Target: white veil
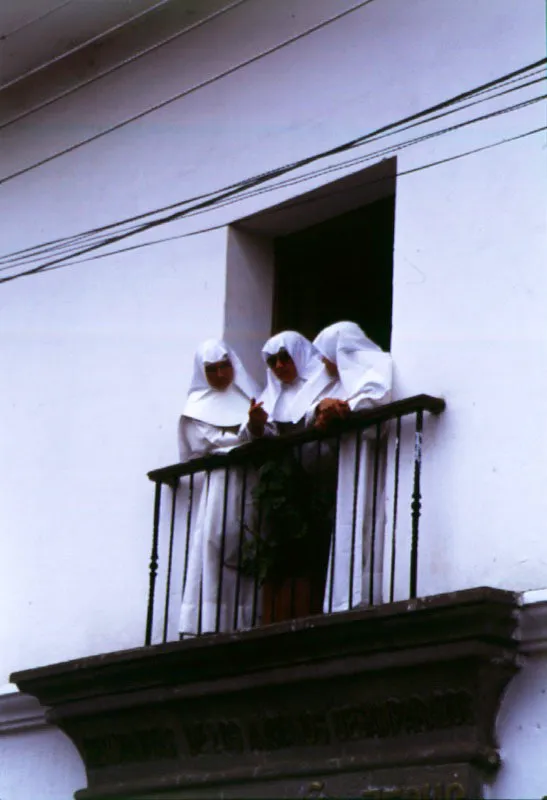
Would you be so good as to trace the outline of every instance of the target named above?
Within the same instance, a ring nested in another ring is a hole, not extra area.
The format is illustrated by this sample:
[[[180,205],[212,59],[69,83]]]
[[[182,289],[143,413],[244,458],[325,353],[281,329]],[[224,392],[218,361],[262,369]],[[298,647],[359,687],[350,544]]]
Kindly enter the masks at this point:
[[[282,347],[288,352],[295,364],[298,377],[304,381],[308,381],[321,371],[324,371],[320,355],[315,347],[306,337],[295,331],[284,331],[268,339],[263,347],[262,352],[265,362],[269,355],[276,355]],[[284,389],[282,382],[277,379],[272,370],[267,368],[267,385],[260,398],[265,410],[272,419],[276,419],[275,413],[277,404]],[[286,421],[297,422],[302,417],[306,410],[301,411],[300,404],[295,402],[291,407],[290,420]],[[297,402],[300,393],[294,398]]]
[[[343,398],[349,401],[358,395],[365,395],[372,400],[386,398],[386,394],[391,391],[392,381],[392,363],[391,356],[385,352],[369,338],[355,322],[342,321],[332,324],[319,333],[313,343],[321,354],[337,365],[340,383],[343,388]]]
[[[179,451],[182,455],[187,451],[185,431],[185,427],[187,419],[193,419],[220,427],[233,427],[241,425],[245,420],[249,407],[251,398],[256,398],[259,392],[258,386],[249,375],[234,350],[221,340],[209,339],[202,343],[197,349],[194,359],[194,367],[186,402],[179,423]],[[224,390],[216,390],[209,385],[205,371],[206,364],[215,363],[224,359],[229,359],[234,369],[234,381]]]

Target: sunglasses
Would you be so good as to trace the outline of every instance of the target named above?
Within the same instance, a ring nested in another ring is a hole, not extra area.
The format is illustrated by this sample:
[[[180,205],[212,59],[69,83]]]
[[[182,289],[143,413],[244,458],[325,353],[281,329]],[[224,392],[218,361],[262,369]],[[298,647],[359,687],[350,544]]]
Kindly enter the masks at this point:
[[[215,374],[219,371],[223,372],[224,371],[229,369],[233,366],[229,360],[226,360],[221,362],[211,363],[205,365],[205,370],[206,374]]]
[[[281,365],[285,365],[291,361],[292,359],[289,353],[285,350],[280,350],[277,354],[269,355],[266,359],[267,366],[273,369],[277,365],[278,361]]]

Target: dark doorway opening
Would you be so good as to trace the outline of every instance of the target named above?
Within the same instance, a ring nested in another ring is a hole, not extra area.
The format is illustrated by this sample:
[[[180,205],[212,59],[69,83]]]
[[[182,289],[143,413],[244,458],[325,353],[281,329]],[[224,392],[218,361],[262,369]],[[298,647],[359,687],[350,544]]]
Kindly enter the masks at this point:
[[[312,340],[323,327],[340,320],[356,321],[370,337],[385,350],[389,350],[391,341],[395,196],[389,196],[357,209],[302,230],[275,239],[275,287],[273,317],[273,333],[294,328]]]

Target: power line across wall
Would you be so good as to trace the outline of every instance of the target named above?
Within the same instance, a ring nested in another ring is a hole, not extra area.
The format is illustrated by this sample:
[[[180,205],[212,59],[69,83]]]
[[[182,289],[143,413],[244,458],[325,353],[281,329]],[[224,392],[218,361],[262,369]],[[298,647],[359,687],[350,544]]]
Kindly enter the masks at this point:
[[[109,230],[117,229],[120,233],[124,226],[208,197],[240,184],[244,192],[246,181],[200,196],[191,198],[129,218],[71,236],[51,241],[13,253],[7,256],[0,257],[0,266],[8,260],[11,266],[50,253],[60,253],[76,246],[80,246],[85,241],[89,244],[92,239],[99,241],[102,234]],[[368,144],[459,112],[472,106],[493,100],[501,96],[518,91],[546,80],[547,78],[543,69],[535,69],[530,72],[508,80],[503,80],[495,86],[477,90],[472,96],[480,99],[460,104],[456,102],[445,110],[432,115],[424,111],[424,116],[406,125],[395,126],[385,132],[367,139]],[[346,166],[366,160],[374,156],[378,156],[393,149],[388,147],[383,150],[375,151],[367,156],[344,162]],[[398,149],[421,140],[420,138],[396,145]],[[313,174],[320,174],[337,168],[335,164],[334,168],[326,168]],[[427,136],[438,136],[445,131],[437,131]],[[293,181],[300,182],[301,178]],[[501,91],[496,91],[501,87]]]
[[[32,164],[18,170],[0,179],[0,186],[81,148],[146,117],[197,91],[209,86],[219,80],[235,73],[241,69],[259,61],[265,57],[279,51],[285,47],[298,41],[312,34],[368,5],[377,0],[361,0],[357,4],[263,51],[231,67],[216,75],[202,81],[126,119],[121,121],[98,133],[46,157]]]
[[[235,221],[225,222],[220,224],[146,242],[80,259],[65,261],[56,265],[45,267],[38,274],[96,260],[107,258],[119,254],[168,242],[199,235],[224,228]],[[532,135],[547,131],[547,125],[476,148],[436,161],[423,164],[417,167],[397,172],[396,179],[418,173],[472,155],[492,149],[501,145],[522,139]],[[351,187],[356,189],[393,180],[393,175],[364,181]],[[289,201],[284,207],[286,209],[300,206],[316,201],[312,198],[297,198],[293,201]],[[275,213],[276,209],[262,211],[262,214]],[[29,273],[23,272],[13,277],[17,278],[23,277]],[[341,192],[345,193],[348,189],[342,189],[330,194]]]
[[[208,24],[228,12],[250,0],[234,0],[206,17],[185,27],[162,40],[134,54],[118,63],[40,103],[22,112],[0,124],[0,131],[77,92],[131,64],[143,57],[166,46],[182,36]],[[0,86],[0,92],[6,90],[62,60],[104,39],[147,15],[172,2],[172,0],[160,0],[154,5],[111,28],[35,68]]]
[[[77,256],[98,249],[100,245],[87,248],[78,252],[4,278],[0,278],[0,285],[22,277],[39,274],[64,267],[112,256],[121,253],[215,230],[226,227],[230,222],[224,222],[221,224],[170,237],[165,237],[151,242],[147,242],[86,258],[71,260]],[[396,179],[413,174],[448,163],[452,161],[494,148],[547,130],[547,126],[543,126],[515,136],[507,138],[442,159],[424,164],[412,169],[397,172]],[[388,180],[393,181],[393,176],[387,177],[366,181],[358,186],[362,187]],[[300,205],[313,201],[309,199],[297,199],[286,206],[291,207]],[[127,237],[127,235],[114,238],[109,243],[113,243]],[[340,165],[337,169],[342,169],[344,165]],[[268,189],[262,189],[257,191],[268,191]],[[195,214],[188,214],[189,217]],[[272,209],[272,213],[276,210]]]
[[[523,109],[546,98],[546,94],[472,119],[385,147],[373,151],[357,157],[324,167],[259,188],[243,188],[224,200],[213,199],[211,203],[195,209],[189,208],[180,217],[191,217],[233,204],[252,197],[308,181],[314,178],[343,170],[363,163],[393,156],[402,150],[430,139],[445,135],[463,127],[483,122],[491,118]],[[33,250],[24,254],[4,257],[0,258],[0,272],[6,271],[44,257],[55,257],[69,258],[80,253],[80,249],[84,244],[87,249],[94,245],[101,246],[106,240],[105,234],[89,235],[85,233],[76,239],[71,238],[56,245],[52,245],[39,251]],[[126,236],[143,232],[143,225],[132,225],[127,228],[123,227],[124,223],[114,223],[110,230],[116,229],[117,233]],[[445,112],[429,118],[427,122],[443,117],[452,112]],[[400,128],[397,133],[414,127],[415,123]],[[371,142],[384,138],[384,134],[369,140]],[[466,108],[476,103],[470,103],[461,108]],[[496,97],[505,93],[501,92]]]
[[[23,274],[41,271],[61,262],[114,243],[156,226],[233,202],[237,199],[299,182],[393,152],[428,138],[441,135],[461,127],[483,121],[493,116],[519,109],[545,98],[540,96],[447,128],[429,133],[423,136],[334,165],[260,189],[255,188],[292,171],[332,155],[338,154],[397,132],[430,122],[453,112],[529,85],[539,79],[527,80],[531,75],[536,75],[540,61],[527,66],[455,96],[415,114],[392,123],[331,149],[252,177],[223,188],[130,218],[63,239],[53,241],[3,256],[0,260],[4,271],[12,269],[24,262],[58,254],[63,255],[27,271]],[[174,209],[176,210],[164,217],[133,226],[128,230],[122,230],[122,226]],[[525,79],[526,82],[492,95],[493,90]],[[483,98],[452,109],[451,107],[478,96]]]

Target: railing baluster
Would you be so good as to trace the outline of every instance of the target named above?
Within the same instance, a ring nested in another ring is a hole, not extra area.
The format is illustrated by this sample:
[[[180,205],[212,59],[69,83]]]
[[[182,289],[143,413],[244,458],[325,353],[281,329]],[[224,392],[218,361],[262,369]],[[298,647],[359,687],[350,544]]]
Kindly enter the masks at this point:
[[[198,615],[197,636],[200,636],[202,632],[203,618],[203,575],[200,579],[199,602]]]
[[[245,464],[242,468],[241,503],[240,506],[240,517],[239,534],[238,549],[234,608],[233,629],[237,631],[238,625],[239,603],[241,587],[241,570],[243,543],[245,524],[246,490],[247,486],[247,467]]]
[[[178,486],[178,481],[172,485],[172,498],[170,524],[170,532],[168,558],[165,601],[164,614],[163,641],[165,643],[167,640],[169,605],[170,587],[171,581],[173,552],[175,521],[176,501]]]
[[[412,521],[411,567],[410,572],[410,599],[415,598],[417,594],[418,541],[419,533],[419,521],[421,510],[421,498],[420,487],[422,448],[423,411],[419,409],[416,413],[415,445],[414,450],[414,475],[412,501],[411,505]]]
[[[183,580],[182,591],[183,595],[186,587],[187,574],[188,570],[188,561],[191,532],[194,485],[194,474],[190,474],[187,514],[186,529],[185,552]]]
[[[260,558],[261,540],[260,541],[262,525],[262,504],[259,500],[257,527],[257,536],[256,553],[257,565],[254,578],[252,608],[252,615],[251,626],[253,629],[256,625],[258,600],[259,576],[258,571],[258,566]]]
[[[269,618],[269,622],[272,623],[276,621],[276,608],[279,602],[280,593],[276,591],[275,584],[272,582],[270,589],[270,599]],[[277,604],[275,603],[277,598]]]
[[[327,581],[330,575],[328,612],[332,614],[334,585],[334,581],[336,562],[336,533],[337,511],[338,489],[335,491],[335,500],[334,504],[331,537],[329,565],[327,573]],[[340,463],[340,451],[341,437],[339,433],[336,438],[336,480],[338,488],[338,481]]]
[[[382,407],[352,414],[334,431],[326,433],[310,429],[298,434],[283,436],[269,452],[271,456],[282,459],[294,458],[316,483],[314,492],[331,491],[331,457],[326,475],[322,472],[323,442],[336,440],[336,477],[340,480],[333,504],[326,583],[322,609],[329,613],[338,608],[341,599],[345,607],[354,608],[357,601],[357,580],[364,578],[360,557],[367,561],[370,574],[368,601],[373,604],[378,594],[378,564],[381,557],[381,489],[385,475],[384,451],[381,445],[381,427],[387,420],[396,420],[389,602],[394,600],[397,565],[400,561],[398,551],[398,514],[402,449],[402,418],[414,413],[416,420],[411,503],[410,598],[416,597],[418,589],[419,525],[421,516],[421,472],[424,411],[437,415],[445,409],[444,399],[418,395]],[[163,642],[167,641],[175,548],[177,490],[179,477],[189,475],[189,482],[182,594],[188,590],[193,543],[195,475],[200,473],[205,478],[203,503],[209,493],[212,470],[225,469],[224,498],[221,532],[216,534],[219,554],[218,580],[215,584],[217,569],[204,569],[207,555],[204,551],[197,571],[200,567],[199,606],[185,609],[192,612],[192,629],[198,634],[226,630],[222,601],[229,588],[230,600],[229,607],[234,629],[249,625],[247,611],[252,590],[252,627],[278,613],[276,592],[266,601],[269,608],[263,608],[259,593],[261,577],[260,569],[264,516],[261,504],[253,508],[253,524],[258,519],[255,574],[253,585],[241,572],[245,549],[248,480],[256,455],[263,457],[264,444],[250,443],[237,448],[237,452],[212,454],[150,472],[149,476],[155,483],[154,520],[150,562],[145,644],[150,646],[153,636],[160,544],[159,537],[162,488],[164,484],[173,487],[164,601],[158,598],[159,605],[163,605],[163,620],[156,620],[163,629]],[[318,540],[317,552],[295,556],[290,582],[290,614],[293,618],[304,610],[304,601],[314,602],[311,608],[316,608],[315,589],[325,581],[324,563],[326,554]],[[236,504],[241,507],[235,583],[227,583],[225,560],[233,568],[235,537],[232,543],[228,518],[230,471],[234,468],[243,472],[242,493]],[[355,436],[354,467],[353,499],[343,497],[349,489],[339,476],[343,436],[351,450],[351,436]],[[363,487],[363,430],[376,426],[374,473]],[[335,529],[341,502],[345,507],[345,520],[352,513],[351,534],[345,528],[342,553],[337,551],[341,529]],[[312,579],[310,598],[305,598],[299,579],[301,562],[311,564]],[[348,605],[339,594],[345,595],[346,566],[349,562]],[[342,557],[343,574],[336,575],[336,566]],[[317,455],[314,469],[309,457],[314,451],[312,441]],[[283,605],[286,616],[288,596],[286,584]],[[322,521],[316,525],[317,532],[323,534]],[[194,556],[199,560],[199,544]],[[231,613],[234,588],[235,602]],[[327,538],[320,541],[327,547]],[[245,588],[243,605],[240,599]]]
[[[148,604],[146,628],[145,639],[145,646],[150,646],[152,637],[153,616],[154,612],[155,587],[158,563],[158,547],[159,527],[162,485],[156,481],[155,488],[154,515],[152,544],[149,571],[149,585]]]
[[[397,416],[395,446],[394,485],[393,514],[392,537],[391,571],[390,572],[390,602],[394,602],[394,587],[395,577],[396,555],[396,537],[398,513],[399,472],[400,458],[401,432],[401,417]]]
[[[353,607],[353,591],[354,577],[356,527],[358,503],[361,448],[361,443],[362,431],[357,431],[355,437],[355,460],[354,475],[353,498],[352,523],[351,549],[350,560],[349,591],[348,607],[351,611]]]
[[[226,534],[227,508],[229,477],[230,471],[228,466],[225,471],[224,487],[222,520],[221,537],[219,559],[219,570],[217,592],[215,631],[217,634],[220,630],[220,622],[222,603],[222,594],[224,571],[225,568],[224,561]]]
[[[372,521],[371,532],[370,562],[369,583],[369,606],[374,605],[374,581],[376,532],[377,512],[378,478],[379,472],[381,423],[377,423],[376,428],[374,460],[373,493]]]
[[[203,581],[204,577],[203,573],[204,555],[202,551],[201,555],[200,572],[199,608],[198,611],[198,617],[197,634],[199,637],[202,633],[204,620],[203,605],[204,596],[203,587]],[[206,483],[202,490],[206,492],[209,497],[210,487],[211,470],[209,468],[206,473]]]

